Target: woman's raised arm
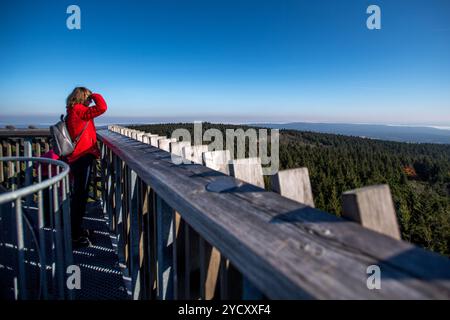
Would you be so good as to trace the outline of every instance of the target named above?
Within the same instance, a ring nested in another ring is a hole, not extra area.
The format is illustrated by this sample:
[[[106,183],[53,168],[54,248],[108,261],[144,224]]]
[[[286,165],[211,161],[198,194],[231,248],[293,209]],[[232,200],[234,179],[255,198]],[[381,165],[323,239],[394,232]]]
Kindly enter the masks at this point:
[[[95,105],[91,107],[82,106],[77,108],[76,111],[77,114],[82,120],[87,121],[99,116],[104,113],[107,109],[107,105],[104,99],[100,94],[94,93],[91,96],[94,101]],[[82,105],[77,105],[80,106]]]

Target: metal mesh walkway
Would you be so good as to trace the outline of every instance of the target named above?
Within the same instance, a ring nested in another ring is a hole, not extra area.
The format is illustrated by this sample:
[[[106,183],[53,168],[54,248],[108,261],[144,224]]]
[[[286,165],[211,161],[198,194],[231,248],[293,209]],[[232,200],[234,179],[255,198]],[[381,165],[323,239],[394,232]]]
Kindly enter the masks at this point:
[[[109,299],[107,300],[118,299],[128,299],[127,292],[119,265],[118,258],[112,243],[115,242],[114,236],[110,235],[106,223],[101,206],[98,202],[89,202],[86,215],[83,222],[85,228],[89,230],[90,234],[91,246],[86,248],[74,249],[74,263],[80,267],[81,271],[81,289],[76,291],[76,299],[96,300]]]

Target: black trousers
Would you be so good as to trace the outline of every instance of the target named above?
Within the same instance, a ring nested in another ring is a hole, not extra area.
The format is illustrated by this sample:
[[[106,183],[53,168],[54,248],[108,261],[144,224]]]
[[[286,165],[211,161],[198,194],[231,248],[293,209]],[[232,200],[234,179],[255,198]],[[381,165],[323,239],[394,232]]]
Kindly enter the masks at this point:
[[[81,235],[83,218],[85,214],[89,191],[90,174],[92,165],[95,158],[93,155],[90,154],[82,156],[70,165],[71,172],[73,176],[73,185],[71,201],[71,212],[70,210],[71,217],[72,239],[77,239]]]

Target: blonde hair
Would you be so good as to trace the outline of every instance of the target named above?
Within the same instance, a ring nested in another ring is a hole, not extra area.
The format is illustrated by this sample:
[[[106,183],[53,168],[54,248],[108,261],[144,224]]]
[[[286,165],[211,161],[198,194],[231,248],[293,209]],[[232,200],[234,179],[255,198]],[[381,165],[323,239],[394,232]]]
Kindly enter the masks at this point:
[[[68,107],[72,107],[76,104],[84,104],[88,103],[89,99],[89,97],[92,93],[90,90],[84,87],[76,87],[68,97],[67,96],[66,102],[66,106]]]

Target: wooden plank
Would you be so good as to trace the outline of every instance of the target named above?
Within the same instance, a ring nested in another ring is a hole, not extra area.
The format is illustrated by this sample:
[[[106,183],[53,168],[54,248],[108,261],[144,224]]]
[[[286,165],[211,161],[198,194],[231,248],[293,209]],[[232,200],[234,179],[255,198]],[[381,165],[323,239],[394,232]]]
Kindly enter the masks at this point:
[[[150,188],[149,198],[149,202],[150,214],[148,217],[148,227],[147,231],[148,235],[148,242],[147,244],[149,255],[147,259],[149,267],[149,278],[148,282],[149,290],[149,295],[148,295],[150,299],[157,299],[157,277],[158,271],[157,254],[157,250],[156,209],[156,195],[153,189]]]
[[[178,260],[183,249],[182,243],[182,239],[180,235],[181,231],[181,215],[176,211],[173,221],[173,226],[172,226],[174,234],[173,235],[174,239],[173,240],[172,250],[173,260],[173,295],[174,299],[180,299],[179,285],[179,281],[180,281],[182,277],[180,277],[181,273],[180,267],[181,265]]]
[[[41,143],[40,139],[37,139],[35,145],[35,156],[37,157],[41,157]]]
[[[218,297],[220,293],[219,288],[220,281],[219,278],[219,273],[221,261],[221,256],[219,251],[204,240],[202,238],[200,241],[200,271],[201,299],[206,300],[211,300]]]
[[[13,191],[15,187],[14,174],[15,176],[14,169],[14,165],[12,161],[9,161],[7,164],[7,170],[8,186],[9,188],[7,189],[13,189]],[[6,155],[7,157],[11,157],[12,155],[12,147],[10,142],[8,140],[6,143]]]
[[[125,212],[124,203],[124,198],[125,198],[123,193],[124,189],[124,162],[117,156],[115,156],[115,184],[115,188],[116,210],[114,214],[117,220],[116,221],[117,248],[118,257],[122,268],[125,267],[126,261],[125,246],[126,242],[125,235],[124,210]]]
[[[13,130],[5,129],[0,129],[0,137],[5,138],[24,138],[29,137],[27,138],[44,137],[50,137],[50,133],[49,129],[17,129]]]
[[[167,137],[165,136],[154,136],[150,137],[150,142],[151,146],[158,147],[158,140],[160,139],[164,139]]]
[[[192,145],[187,141],[176,141],[170,143],[170,152],[173,154],[181,157],[182,155],[182,150],[184,147]]]
[[[171,142],[175,142],[178,141],[174,138],[167,138],[163,139],[159,139],[158,142],[158,147],[163,150],[169,152],[170,152],[170,144]]]
[[[229,175],[230,174],[229,167],[229,163],[231,160],[231,155],[229,151],[230,150],[214,150],[216,151],[212,151],[204,152],[202,156],[203,162],[203,164],[207,167],[220,172],[224,174]]]
[[[141,225],[140,233],[139,248],[139,265],[141,276],[140,278],[141,282],[141,299],[150,299],[150,290],[149,286],[150,282],[150,266],[148,257],[150,257],[149,246],[148,247],[149,239],[149,231],[148,218],[150,214],[150,203],[149,198],[150,188],[140,179],[141,186],[142,212],[140,225]]]
[[[220,300],[239,300],[243,299],[243,278],[241,273],[233,266],[229,260],[222,256],[220,268]]]
[[[264,188],[264,181],[262,167],[260,158],[244,158],[240,159],[236,159],[232,161],[229,165],[230,175],[245,182],[252,184],[261,188]]]
[[[186,223],[184,224],[185,230],[185,263],[184,270],[185,274],[184,279],[184,299],[189,300],[191,299],[191,269],[190,248],[190,226]]]
[[[129,217],[129,234],[130,270],[132,289],[132,298],[138,301],[141,297],[141,267],[139,254],[140,252],[140,241],[141,233],[140,235],[141,225],[141,205],[142,201],[141,197],[140,180],[135,172],[131,169],[128,170],[129,188],[129,196],[128,201],[129,209],[128,213]]]
[[[345,192],[342,196],[343,217],[361,224],[362,226],[400,240],[401,238],[397,217],[389,186],[387,185],[374,185]]]
[[[271,177],[271,186],[273,191],[278,193],[284,197],[294,200],[312,207],[314,207],[313,195],[310,181],[309,176],[308,168],[305,167],[301,168],[290,169],[281,171]]]
[[[163,300],[174,299],[174,272],[173,268],[174,264],[173,259],[173,250],[172,246],[174,241],[174,231],[173,227],[174,211],[159,195],[156,196],[157,210],[157,230],[158,278],[158,299]]]
[[[191,146],[189,145],[182,148],[182,157],[194,163],[201,164],[203,163],[202,156],[203,152],[208,152],[208,146],[206,145],[197,145]]]
[[[5,164],[2,160],[0,163],[0,183],[4,182],[4,166]],[[0,142],[0,158],[4,157],[3,156],[3,144],[4,143]]]
[[[187,223],[183,219],[184,223],[184,240],[185,238],[184,247],[184,289],[184,299],[192,300],[196,300],[200,298],[200,259],[200,237],[198,233]]]
[[[245,276],[261,291],[270,298],[367,299],[450,299],[450,262],[447,258],[365,228],[357,224],[282,197],[277,194],[244,184],[226,192],[211,192],[206,188],[224,176],[206,167],[186,165],[174,166],[168,153],[150,146],[137,148],[126,138],[100,130],[98,134],[102,140],[122,159],[174,209],[182,214],[182,218],[193,227],[208,242],[219,250]],[[378,265],[382,271],[382,289],[370,291],[367,286],[367,268],[371,265]]]

